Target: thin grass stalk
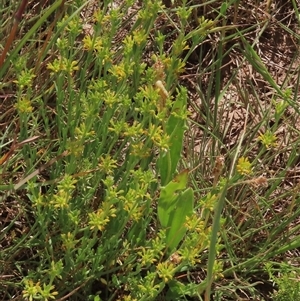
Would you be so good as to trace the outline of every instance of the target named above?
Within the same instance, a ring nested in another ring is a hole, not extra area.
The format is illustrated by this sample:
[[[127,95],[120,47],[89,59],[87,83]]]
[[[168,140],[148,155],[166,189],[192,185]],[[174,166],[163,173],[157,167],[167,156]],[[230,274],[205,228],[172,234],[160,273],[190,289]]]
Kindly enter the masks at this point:
[[[226,181],[224,186],[222,190],[219,194],[219,201],[217,202],[213,219],[211,237],[209,249],[208,263],[207,270],[207,285],[205,293],[205,301],[210,301],[211,287],[213,281],[214,273],[214,266],[217,250],[216,252],[216,247],[218,239],[218,234],[220,227],[220,221],[225,201],[225,199],[227,192],[228,185],[228,181]]]
[[[0,68],[1,66],[0,73],[0,78],[2,78],[9,66],[10,62],[19,52],[32,35],[34,35],[39,27],[43,24],[46,19],[59,7],[60,7],[63,2],[63,0],[58,0],[50,7],[49,7],[43,16],[39,19],[37,21],[32,27],[25,35],[20,41],[12,52],[9,56],[7,60],[4,61],[4,65],[3,63],[2,65],[0,60]]]

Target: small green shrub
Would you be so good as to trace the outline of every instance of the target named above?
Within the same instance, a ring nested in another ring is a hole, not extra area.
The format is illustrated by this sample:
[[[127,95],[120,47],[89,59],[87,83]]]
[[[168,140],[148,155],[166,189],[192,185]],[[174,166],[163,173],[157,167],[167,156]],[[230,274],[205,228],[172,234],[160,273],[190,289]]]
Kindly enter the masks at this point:
[[[276,291],[271,296],[272,300],[277,301],[299,301],[300,299],[300,280],[297,273],[294,271],[290,271],[285,267],[281,270],[279,270],[280,272],[277,277],[273,274],[271,266],[267,266],[267,271],[268,269],[270,279],[272,280],[277,287]]]
[[[47,300],[69,296],[75,300],[153,300],[172,287],[172,297],[197,294],[197,286],[184,287],[174,276],[198,263],[201,252],[208,247],[210,231],[208,226],[201,223],[201,218],[193,214],[194,192],[188,185],[189,170],[179,168],[187,119],[187,89],[178,85],[178,76],[184,70],[185,60],[182,53],[187,47],[187,40],[193,38],[193,46],[205,36],[189,34],[189,39],[184,36],[184,26],[177,32],[172,51],[166,55],[161,43],[165,36],[155,29],[156,18],[165,14],[161,1],[144,1],[138,13],[132,16],[130,10],[131,0],[117,6],[108,1],[91,16],[83,19],[88,2],[78,1],[60,8],[65,12],[52,23],[48,22],[49,11],[45,9],[29,32],[9,54],[1,70],[2,79],[7,86],[15,85],[16,97],[10,121],[17,120],[19,127],[18,140],[22,143],[15,145],[13,161],[3,158],[2,174],[9,173],[16,168],[22,176],[20,181],[3,178],[7,185],[2,188],[5,193],[1,201],[7,204],[9,194],[20,200],[19,216],[26,231],[20,236],[14,234],[12,221],[1,234],[1,238],[14,237],[12,244],[6,247],[0,258],[5,264],[0,273],[18,270],[18,281],[5,284],[8,292],[22,288],[22,297],[31,300]],[[40,48],[38,43],[40,34],[47,34],[46,42]],[[145,50],[156,49],[146,65]],[[11,139],[13,131],[7,130],[5,139]],[[57,0],[51,10],[57,9],[62,2]],[[17,56],[17,48],[22,49],[23,56]],[[45,26],[54,30],[43,32]],[[88,32],[83,29],[87,25],[91,26]],[[150,42],[150,35],[157,38]]]

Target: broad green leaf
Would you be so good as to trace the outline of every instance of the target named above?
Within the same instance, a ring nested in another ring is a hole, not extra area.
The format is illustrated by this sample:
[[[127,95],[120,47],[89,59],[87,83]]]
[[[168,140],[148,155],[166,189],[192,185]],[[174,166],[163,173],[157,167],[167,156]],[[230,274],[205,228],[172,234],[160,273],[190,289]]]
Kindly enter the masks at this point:
[[[171,144],[170,149],[166,152],[161,152],[160,157],[158,161],[158,166],[160,171],[161,181],[161,185],[166,185],[171,179],[176,170],[177,165],[180,158],[181,153],[183,144],[183,137],[185,129],[185,125],[186,121],[180,114],[186,110],[187,100],[187,93],[185,89],[178,92],[178,95],[175,102],[174,102],[171,114],[166,124],[166,129],[167,133],[170,137]]]
[[[169,225],[169,220],[171,212],[176,208],[176,204],[178,196],[178,191],[183,190],[186,188],[188,177],[188,170],[185,170],[179,174],[169,183],[164,187],[161,188],[160,199],[159,197],[158,204],[158,216],[160,223],[162,227],[168,227]]]
[[[186,232],[186,227],[184,226],[187,217],[189,217],[193,214],[193,210],[194,198],[193,191],[190,187],[182,193],[180,193],[177,199],[175,207],[170,215],[169,222],[166,235],[166,242],[169,250],[174,250],[178,245],[183,238]]]

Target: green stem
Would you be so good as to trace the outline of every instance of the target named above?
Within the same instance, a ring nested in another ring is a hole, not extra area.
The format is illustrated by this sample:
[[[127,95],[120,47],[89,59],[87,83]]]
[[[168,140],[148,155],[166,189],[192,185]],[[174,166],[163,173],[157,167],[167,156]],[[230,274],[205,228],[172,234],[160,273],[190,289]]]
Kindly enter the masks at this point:
[[[208,262],[207,275],[207,285],[205,295],[205,300],[208,301],[210,300],[211,287],[214,275],[214,270],[213,272],[216,253],[216,247],[218,239],[218,234],[220,226],[220,222],[221,216],[225,201],[225,197],[227,192],[228,182],[226,182],[222,190],[219,195],[219,200],[217,204],[215,209],[215,213],[213,219],[211,238],[209,250]]]

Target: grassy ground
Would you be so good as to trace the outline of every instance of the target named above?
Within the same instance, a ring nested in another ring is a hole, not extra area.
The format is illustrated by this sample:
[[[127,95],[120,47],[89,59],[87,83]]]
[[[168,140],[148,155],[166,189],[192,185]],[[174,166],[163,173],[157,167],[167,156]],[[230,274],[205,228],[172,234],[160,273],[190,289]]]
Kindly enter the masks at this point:
[[[200,1],[80,1],[20,1],[0,3],[0,96],[1,100],[0,113],[0,300],[277,300],[300,300],[299,272],[300,225],[299,220],[299,85],[300,81],[299,52],[300,19],[297,1]]]

